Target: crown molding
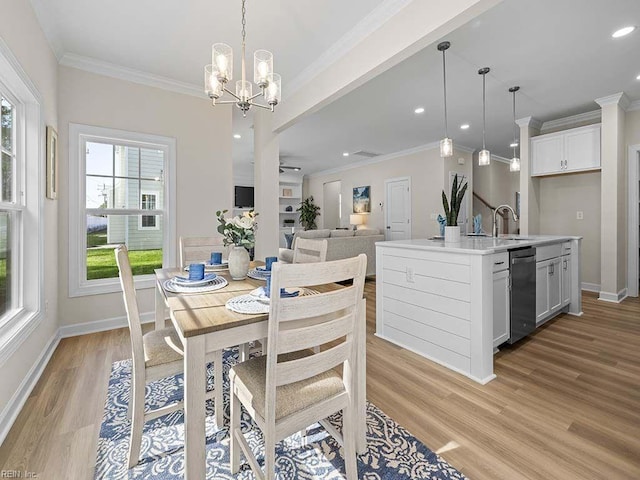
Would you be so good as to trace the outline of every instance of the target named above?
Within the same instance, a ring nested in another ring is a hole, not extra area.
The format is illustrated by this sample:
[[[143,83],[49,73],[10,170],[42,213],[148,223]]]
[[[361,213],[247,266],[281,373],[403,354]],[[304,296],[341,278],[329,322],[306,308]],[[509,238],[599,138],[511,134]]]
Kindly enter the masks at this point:
[[[531,116],[530,116],[522,118],[516,120],[516,124],[520,127],[530,127],[539,130],[542,126],[542,122],[539,120]]]
[[[33,9],[39,24],[58,62],[64,55],[64,48],[59,31],[53,20],[53,15],[50,15],[48,10],[50,3],[45,0],[29,0]]]
[[[324,70],[334,63],[355,47],[361,41],[383,25],[405,7],[414,0],[384,0],[382,3],[361,20],[350,30],[321,54],[318,58],[295,77],[285,84],[285,87],[289,96],[302,89],[302,87]]]
[[[594,101],[602,107],[610,105],[619,105],[625,112],[631,104],[631,102],[627,95],[623,92],[618,93],[596,99]]]
[[[636,101],[632,101],[626,111],[628,112],[640,110],[640,100],[634,100]]]
[[[552,129],[567,127],[570,127],[580,123],[592,121],[601,121],[601,110],[596,110],[554,120],[547,121],[543,123],[540,129],[542,131],[546,131]]]
[[[149,73],[121,66],[100,60],[69,53],[67,53],[60,60],[60,65],[74,68],[105,76],[179,93],[202,98],[207,98],[201,86],[196,85]]]
[[[511,159],[508,159],[504,157],[493,154],[490,155],[490,156],[492,160],[495,160],[502,163],[510,165],[511,163]]]

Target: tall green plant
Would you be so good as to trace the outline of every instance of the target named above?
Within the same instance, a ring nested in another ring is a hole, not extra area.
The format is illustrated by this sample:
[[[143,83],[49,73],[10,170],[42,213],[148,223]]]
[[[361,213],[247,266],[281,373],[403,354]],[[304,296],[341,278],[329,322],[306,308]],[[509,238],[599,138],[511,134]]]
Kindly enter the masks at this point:
[[[296,210],[296,211],[300,213],[299,217],[300,223],[303,226],[304,230],[312,230],[317,228],[316,221],[317,216],[319,216],[320,207],[313,203],[314,200],[312,195],[304,200]]]
[[[446,222],[447,226],[456,226],[462,201],[467,189],[467,182],[463,185],[458,185],[458,176],[456,173],[452,186],[450,199],[450,203],[443,189],[442,194],[442,200],[445,213]]]

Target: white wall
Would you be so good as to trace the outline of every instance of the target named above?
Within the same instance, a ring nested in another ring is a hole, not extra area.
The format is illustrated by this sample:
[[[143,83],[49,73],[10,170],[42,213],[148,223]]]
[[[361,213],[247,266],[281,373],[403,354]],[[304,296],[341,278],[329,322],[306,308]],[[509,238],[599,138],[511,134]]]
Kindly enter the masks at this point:
[[[443,214],[441,192],[443,188],[448,189],[448,171],[464,173],[468,178],[472,178],[471,163],[471,154],[456,150],[453,160],[444,161],[439,155],[439,147],[434,147],[429,149],[411,153],[402,154],[384,161],[363,165],[333,173],[305,176],[303,187],[303,197],[313,195],[316,204],[323,206],[323,184],[340,179],[342,196],[342,227],[349,227],[349,215],[352,211],[353,187],[371,185],[371,214],[367,216],[367,227],[384,230],[384,209],[379,205],[385,201],[384,181],[388,179],[407,176],[411,178],[412,228],[412,238],[426,238],[439,233],[439,228],[436,220],[431,219],[431,214]],[[465,158],[465,165],[458,165],[457,158]],[[470,197],[469,192],[465,197],[467,202]],[[321,215],[319,226],[323,225]],[[468,192],[472,191],[470,185]]]
[[[333,182],[328,182],[323,185],[323,201],[321,213],[321,222],[322,228],[329,228],[333,229],[339,226],[341,222],[340,215],[340,207],[339,196],[341,192],[341,181],[331,181]]]
[[[59,238],[60,242],[58,279],[60,287],[59,309],[60,323],[66,325],[125,316],[122,298],[120,293],[68,298],[68,220],[69,204],[68,189],[69,141],[68,126],[70,122],[173,137],[177,139],[177,190],[176,209],[177,236],[214,235],[216,226],[215,210],[231,208],[233,191],[231,149],[232,138],[231,119],[231,108],[227,106],[212,107],[207,99],[184,95],[60,66],[59,71],[59,139],[60,155]],[[141,312],[153,312],[154,293],[152,288],[137,292]]]
[[[43,100],[43,123],[57,128],[57,61],[49,46],[28,0],[13,0],[2,2],[2,16],[3,20],[0,24],[0,36],[9,48],[39,92]],[[50,200],[43,200],[45,246],[44,247],[44,295],[49,309],[44,313],[45,318],[31,335],[20,347],[0,368],[0,413],[4,414],[10,400],[29,371],[39,358],[57,330],[57,305],[58,291],[57,278],[58,224],[57,220],[58,202]],[[42,172],[45,172],[43,155]]]

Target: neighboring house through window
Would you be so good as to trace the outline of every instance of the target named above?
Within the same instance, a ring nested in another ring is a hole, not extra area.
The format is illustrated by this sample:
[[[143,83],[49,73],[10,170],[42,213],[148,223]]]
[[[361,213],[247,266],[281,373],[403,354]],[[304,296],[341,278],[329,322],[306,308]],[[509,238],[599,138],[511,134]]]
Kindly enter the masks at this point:
[[[175,264],[175,228],[173,211],[175,152],[175,139],[73,124],[70,127],[71,176],[70,229],[70,294],[75,296],[118,291],[120,287],[113,249],[118,243],[127,245],[137,288],[152,287],[154,283],[154,269]]]

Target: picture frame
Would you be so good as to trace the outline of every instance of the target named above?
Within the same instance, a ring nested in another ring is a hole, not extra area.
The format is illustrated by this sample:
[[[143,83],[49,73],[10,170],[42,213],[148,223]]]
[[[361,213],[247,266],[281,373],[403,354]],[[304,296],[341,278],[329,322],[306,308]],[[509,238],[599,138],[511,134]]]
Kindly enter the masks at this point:
[[[284,197],[291,197],[293,196],[293,192],[291,188],[283,188],[282,195]]]
[[[56,130],[51,126],[46,126],[46,197],[53,200],[57,199],[58,189],[58,136]]]
[[[360,187],[353,187],[353,213],[371,213],[370,186],[362,186]]]

